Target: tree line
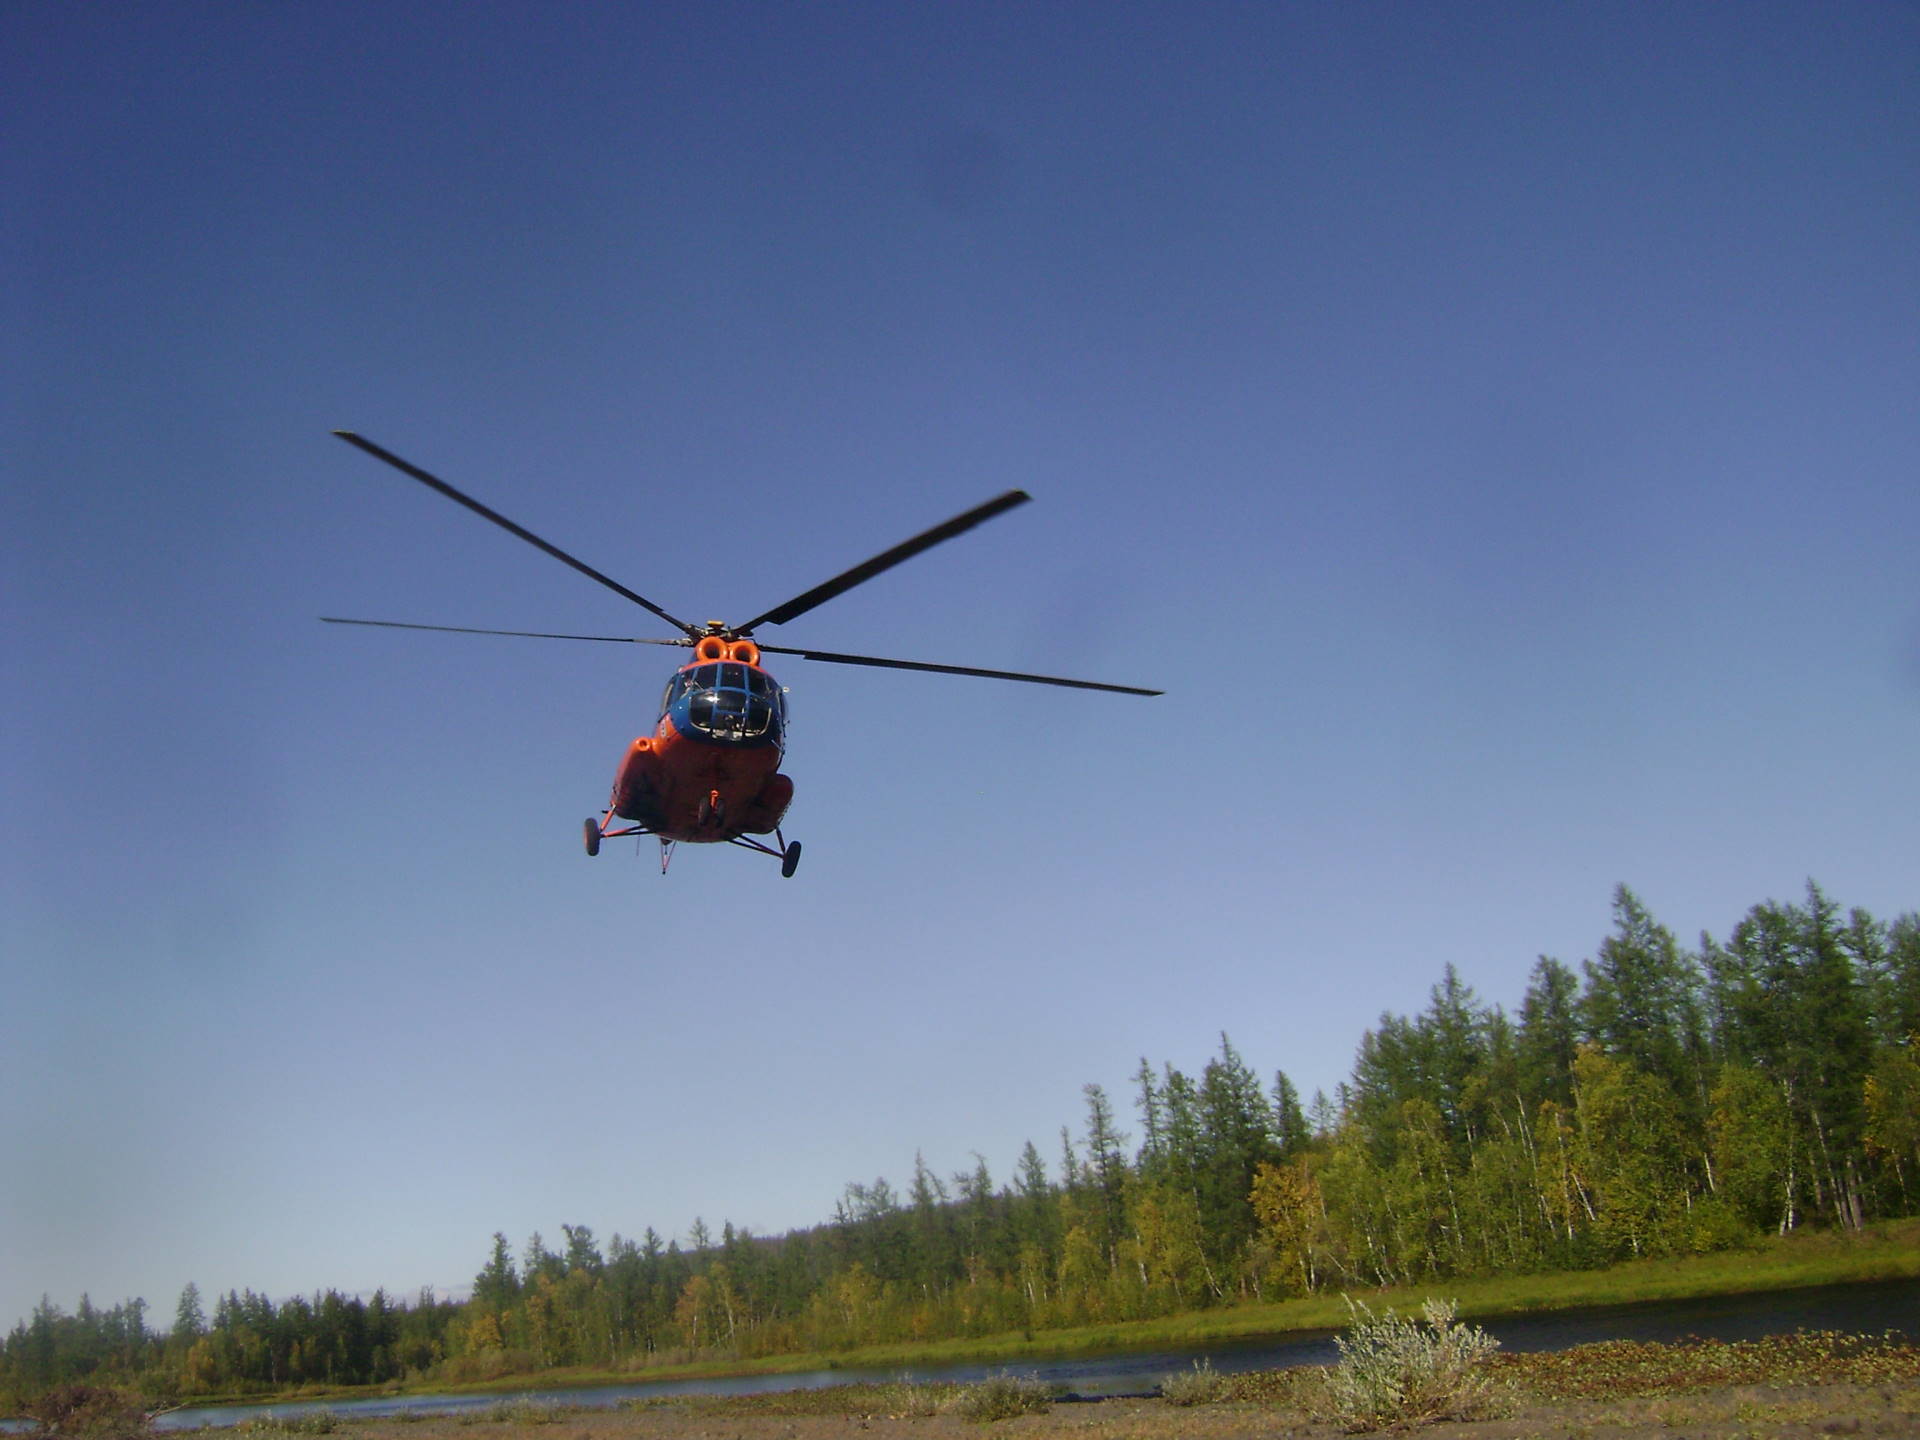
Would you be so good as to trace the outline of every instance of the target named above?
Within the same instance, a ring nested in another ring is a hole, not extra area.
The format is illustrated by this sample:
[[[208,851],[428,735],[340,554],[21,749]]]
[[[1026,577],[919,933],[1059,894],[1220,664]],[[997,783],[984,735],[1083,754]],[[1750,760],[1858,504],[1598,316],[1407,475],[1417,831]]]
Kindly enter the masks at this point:
[[[1839,907],[1811,882],[1800,904],[1756,904],[1725,937],[1684,948],[1624,885],[1614,893],[1612,931],[1578,970],[1541,956],[1515,1014],[1483,1002],[1449,965],[1417,1014],[1386,1014],[1362,1037],[1349,1081],[1304,1103],[1284,1071],[1256,1072],[1226,1038],[1198,1075],[1141,1060],[1126,1124],[1102,1085],[1087,1084],[1079,1127],[1062,1126],[1053,1165],[1028,1141],[1008,1182],[997,1184],[985,1161],[943,1178],[917,1157],[909,1184],[850,1183],[827,1223],[772,1238],[696,1222],[684,1246],[653,1231],[600,1244],[589,1227],[564,1225],[557,1249],[535,1233],[518,1252],[498,1233],[467,1300],[319,1295],[274,1303],[250,1291],[204,1300],[189,1284],[166,1331],[150,1326],[144,1300],[66,1313],[46,1299],[0,1343],[0,1397],[80,1380],[115,1379],[161,1398],[424,1377],[453,1381],[569,1365],[619,1370],[699,1355],[751,1356],[1039,1330],[1338,1289],[1602,1265],[1624,1257],[1718,1250],[1809,1225],[1852,1229],[1920,1207],[1920,914],[1885,922]]]

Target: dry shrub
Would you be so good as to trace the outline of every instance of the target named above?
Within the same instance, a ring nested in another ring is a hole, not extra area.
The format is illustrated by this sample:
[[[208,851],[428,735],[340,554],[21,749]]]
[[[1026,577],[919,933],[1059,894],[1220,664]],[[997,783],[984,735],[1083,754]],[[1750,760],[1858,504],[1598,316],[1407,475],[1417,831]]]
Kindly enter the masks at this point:
[[[978,1423],[986,1423],[1029,1413],[1045,1413],[1050,1407],[1050,1392],[1036,1376],[1019,1376],[1003,1373],[960,1388],[947,1405],[948,1412],[963,1420]]]
[[[879,1413],[898,1418],[912,1417],[925,1418],[936,1414],[956,1396],[952,1385],[918,1382],[904,1375],[892,1383],[878,1388],[874,1396]]]
[[[1470,1420],[1488,1418],[1508,1410],[1511,1399],[1487,1369],[1499,1343],[1482,1329],[1456,1322],[1453,1302],[1427,1299],[1420,1320],[1400,1317],[1390,1310],[1378,1317],[1363,1303],[1347,1301],[1352,1318],[1349,1333],[1336,1339],[1341,1358],[1325,1377],[1321,1407],[1325,1416],[1350,1432],[1417,1425],[1448,1419]]]
[[[310,1436],[331,1434],[339,1425],[338,1417],[331,1409],[321,1407],[290,1414],[269,1414],[241,1421],[234,1428],[239,1435],[267,1440],[277,1440],[281,1437]]]
[[[109,1386],[70,1384],[52,1388],[20,1406],[21,1411],[52,1435],[77,1437],[81,1440],[146,1440],[154,1434],[144,1399],[134,1392]]]
[[[1182,1407],[1218,1403],[1231,1397],[1232,1385],[1229,1379],[1213,1369],[1208,1359],[1194,1361],[1190,1370],[1164,1376],[1160,1383],[1161,1398],[1168,1403]]]

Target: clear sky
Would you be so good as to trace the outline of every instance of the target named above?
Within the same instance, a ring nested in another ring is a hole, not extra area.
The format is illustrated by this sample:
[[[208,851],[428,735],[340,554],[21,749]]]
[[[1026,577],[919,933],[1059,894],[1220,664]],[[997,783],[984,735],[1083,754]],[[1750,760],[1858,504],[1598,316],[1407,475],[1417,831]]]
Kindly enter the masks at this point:
[[[1623,881],[1687,942],[1815,879],[1885,918],[1920,901],[1920,14],[1903,5],[739,4],[13,3],[0,7],[0,397],[6,714],[0,828],[0,1328],[38,1301],[146,1297],[164,1322],[180,1290],[464,1287],[497,1231],[685,1234],[696,1217],[773,1232],[826,1219],[847,1181],[989,1167],[1002,1182],[1030,1137],[1051,1160],[1096,1080],[1128,1115],[1139,1057],[1198,1071],[1225,1032],[1258,1070],[1331,1089],[1382,1010],[1417,1011],[1449,961],[1485,1000],[1515,1006],[1537,955],[1590,956]],[[1151,700],[788,661],[799,876],[736,850],[580,852],[626,741],[650,725],[671,651],[329,628],[318,615],[658,636],[653,618],[330,437],[351,427],[460,485],[680,615],[741,620],[1007,487],[1036,500],[763,639],[1165,687]]]

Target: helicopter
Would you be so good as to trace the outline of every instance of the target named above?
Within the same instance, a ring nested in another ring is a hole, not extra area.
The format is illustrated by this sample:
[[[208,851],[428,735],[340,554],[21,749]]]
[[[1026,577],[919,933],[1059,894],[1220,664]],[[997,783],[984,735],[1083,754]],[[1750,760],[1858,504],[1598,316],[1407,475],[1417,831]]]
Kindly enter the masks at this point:
[[[759,627],[785,624],[907,560],[1030,500],[1028,493],[1013,489],[933,527],[736,626],[714,619],[698,625],[675,615],[439,478],[350,430],[335,430],[339,438],[480,516],[616,593],[683,633],[675,638],[569,634],[323,616],[324,623],[457,633],[681,647],[693,653],[669,678],[653,730],[632,740],[621,761],[606,808],[584,822],[586,855],[597,856],[605,839],[652,835],[660,842],[661,873],[666,874],[676,843],[726,843],[777,858],[784,878],[795,874],[802,846],[786,840],[780,826],[794,795],[793,781],[781,771],[787,720],[785,692],[761,664],[766,654],[794,655],[813,661],[994,679],[1143,696],[1160,695],[1158,690],[1054,676],[764,644],[752,637]]]

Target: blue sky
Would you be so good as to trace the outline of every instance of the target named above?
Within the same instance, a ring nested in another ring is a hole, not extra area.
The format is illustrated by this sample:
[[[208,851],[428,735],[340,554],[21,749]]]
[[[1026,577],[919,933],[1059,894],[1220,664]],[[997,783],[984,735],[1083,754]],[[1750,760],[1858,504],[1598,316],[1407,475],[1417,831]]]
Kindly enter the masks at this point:
[[[1486,1000],[1515,1005],[1536,955],[1589,956],[1623,880],[1687,941],[1817,877],[1837,900],[1888,916],[1920,904],[1920,353],[1920,20],[1902,6],[26,4],[0,10],[6,675],[0,938],[0,1326],[38,1300],[143,1296],[166,1318],[180,1290],[461,1287],[493,1233],[787,1228],[826,1219],[847,1181],[1012,1165],[1029,1137],[1051,1158],[1093,1080],[1127,1107],[1139,1057],[1198,1070],[1226,1032],[1257,1068],[1331,1089],[1381,1010],[1416,1011],[1449,961]],[[788,661],[799,876],[737,852],[683,847],[668,878],[621,842],[588,863],[577,839],[672,665],[667,651],[327,628],[317,615],[656,635],[651,617],[339,443],[351,427],[444,476],[682,616],[742,619],[1006,487],[1037,500],[763,639],[1164,687],[1153,701]]]

